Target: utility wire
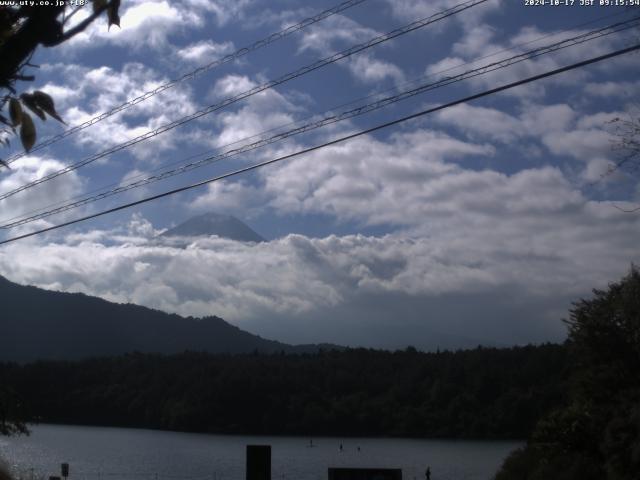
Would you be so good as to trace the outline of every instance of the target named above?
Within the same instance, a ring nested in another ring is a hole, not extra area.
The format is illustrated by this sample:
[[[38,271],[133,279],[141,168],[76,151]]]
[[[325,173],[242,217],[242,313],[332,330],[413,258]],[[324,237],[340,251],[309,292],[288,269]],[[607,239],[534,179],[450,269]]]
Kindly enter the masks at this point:
[[[8,198],[18,193],[87,165],[114,153],[161,134],[213,112],[222,109],[239,101],[279,85],[350,56],[379,44],[424,27],[449,17],[480,4],[484,3],[489,0],[470,0],[421,20],[416,21],[387,33],[373,38],[366,42],[352,47],[303,67],[297,70],[284,75],[275,80],[272,80],[186,116],[122,143],[33,181],[11,190],[0,195],[0,200]]]
[[[148,99],[185,81],[190,80],[205,72],[235,60],[266,46],[327,18],[362,3],[368,0],[349,0],[340,4],[268,36],[221,58],[199,67],[179,77],[142,94],[90,119],[59,134],[49,138],[39,143],[32,148],[29,153],[32,153],[57,142],[67,137]],[[22,151],[5,161],[10,164],[28,154]]]
[[[6,244],[95,218],[189,190],[264,167],[279,162],[334,145],[402,123],[425,115],[507,90],[575,69],[599,62],[635,51],[640,50],[640,43],[636,45],[619,50],[530,77],[453,101],[448,103],[409,115],[327,142],[286,155],[249,166],[221,175],[125,204],[63,223],[0,241],[0,245]]]
[[[222,153],[180,166],[170,170],[131,182],[125,185],[120,185],[113,189],[53,208],[0,225],[0,229],[13,228],[19,226],[101,200],[105,198],[169,178],[235,156],[269,145],[281,140],[335,123],[371,112],[423,93],[471,78],[505,68],[518,63],[529,60],[566,48],[598,39],[605,36],[635,27],[640,26],[640,17],[632,19],[578,35],[549,45],[540,47],[460,74],[455,76],[447,77],[435,82],[421,85],[416,88],[396,94],[356,108],[310,122],[292,129]]]
[[[525,46],[540,42],[545,39],[565,33],[614,17],[626,14],[625,10],[593,19],[564,29],[560,31],[549,33],[526,42],[522,42],[469,61],[463,62],[427,75],[415,78],[402,84],[338,105],[301,120],[292,121],[218,147],[216,150],[245,142],[258,137],[265,137],[266,134],[280,130],[290,126],[310,121],[320,115],[324,115],[342,108],[354,105],[366,100],[376,97],[380,98],[384,93],[399,91],[401,87],[407,87],[450,71],[459,69],[464,66],[476,64],[482,60],[496,56],[502,53],[516,50]],[[0,222],[7,222],[48,211],[54,207],[68,204],[73,201],[86,198],[91,195],[95,195],[108,189],[120,186],[121,182],[115,182],[49,205],[45,207],[36,208],[27,212],[5,219]],[[215,150],[207,150],[176,161],[166,163],[150,171],[150,173],[160,172],[167,168],[207,155]],[[149,173],[141,173],[129,178],[129,180],[139,180]],[[4,228],[4,224],[0,228]]]

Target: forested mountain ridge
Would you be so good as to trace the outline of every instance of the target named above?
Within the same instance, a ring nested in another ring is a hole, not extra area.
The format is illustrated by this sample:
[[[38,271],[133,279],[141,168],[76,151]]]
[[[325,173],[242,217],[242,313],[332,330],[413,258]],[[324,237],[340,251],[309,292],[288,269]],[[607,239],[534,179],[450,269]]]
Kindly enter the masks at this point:
[[[297,355],[274,354],[214,355],[199,353],[185,353],[172,356],[137,354],[72,362],[40,362],[26,365],[0,364],[0,381],[17,393],[30,416],[45,422],[140,427],[186,431],[226,433],[325,435],[366,435],[465,438],[525,438],[539,417],[558,405],[564,398],[565,346],[549,345],[503,349],[484,348],[454,352],[421,353],[411,348],[398,352],[352,349]]]
[[[117,355],[135,351],[161,353],[178,353],[186,350],[218,353],[269,352],[297,352],[316,351],[320,346],[293,346],[279,342],[265,339],[242,330],[215,316],[199,319],[171,314],[131,304],[119,304],[78,293],[67,293],[44,290],[36,287],[18,285],[0,276],[0,361],[26,362],[41,359],[76,359],[99,356]]]

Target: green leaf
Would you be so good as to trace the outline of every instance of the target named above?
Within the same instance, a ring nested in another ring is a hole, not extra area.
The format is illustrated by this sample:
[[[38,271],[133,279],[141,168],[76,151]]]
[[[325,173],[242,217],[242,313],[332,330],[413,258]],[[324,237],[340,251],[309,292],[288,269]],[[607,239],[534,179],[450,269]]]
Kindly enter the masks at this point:
[[[23,147],[28,153],[35,143],[36,139],[36,131],[35,126],[29,114],[23,111],[22,118],[22,125],[20,131],[20,137]]]
[[[10,118],[13,126],[18,126],[21,122],[23,113],[22,108],[19,101],[15,98],[11,98],[9,108]]]
[[[33,94],[23,93],[20,98],[25,106],[34,113],[42,120],[45,121],[46,117],[44,112],[38,105],[35,99]]]
[[[65,123],[55,110],[55,105],[52,97],[45,93],[41,91],[34,91],[32,95],[35,102],[41,109],[52,117],[64,124]]]

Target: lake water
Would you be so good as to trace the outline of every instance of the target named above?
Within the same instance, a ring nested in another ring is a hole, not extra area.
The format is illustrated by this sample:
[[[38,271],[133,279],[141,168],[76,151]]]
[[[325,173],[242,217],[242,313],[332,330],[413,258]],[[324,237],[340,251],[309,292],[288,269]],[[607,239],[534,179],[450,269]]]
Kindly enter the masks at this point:
[[[327,480],[327,467],[371,467],[402,468],[404,480],[424,480],[426,466],[430,466],[433,480],[489,480],[510,451],[520,446],[521,442],[458,441],[321,437],[317,438],[195,434],[134,429],[51,425],[33,426],[30,437],[0,437],[0,455],[8,462],[19,477],[29,480],[60,474],[60,462],[70,463],[70,480],[245,480],[245,449],[247,444],[268,444],[272,446],[272,480]],[[338,448],[342,442],[343,452]],[[311,440],[314,447],[308,447]]]

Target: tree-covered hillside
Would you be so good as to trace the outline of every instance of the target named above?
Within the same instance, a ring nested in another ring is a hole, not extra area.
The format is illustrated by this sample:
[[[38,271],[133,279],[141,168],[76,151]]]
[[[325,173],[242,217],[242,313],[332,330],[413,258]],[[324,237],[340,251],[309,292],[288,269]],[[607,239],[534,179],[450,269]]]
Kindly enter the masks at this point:
[[[44,290],[36,287],[19,285],[0,276],[0,303],[2,310],[0,317],[0,361],[30,362],[43,359],[73,360],[95,356],[111,356],[135,351],[170,354],[191,350],[218,353],[248,353],[256,350],[269,353],[284,350],[289,353],[318,351],[318,345],[305,345],[293,346],[259,337],[230,324],[217,317],[208,317],[200,319],[185,317],[131,304],[119,304],[78,293],[69,293]]]
[[[358,349],[305,355],[218,355],[190,353],[169,356],[138,354],[73,362],[40,362],[26,365],[4,364],[0,366],[0,381],[18,391],[30,415],[44,422],[131,426],[193,431],[238,433],[376,435],[432,437],[525,438],[538,418],[563,401],[563,375],[566,353],[565,348],[556,344],[505,349],[479,349],[455,352],[421,353],[411,348],[397,352]]]
[[[517,451],[508,458],[496,480],[545,480],[551,478],[561,480],[638,480],[640,472],[640,270],[633,268],[622,281],[612,284],[607,291],[595,290],[593,298],[576,302],[568,320],[569,334],[568,346],[569,358],[570,388],[566,403],[543,418],[536,427],[526,447]]]

